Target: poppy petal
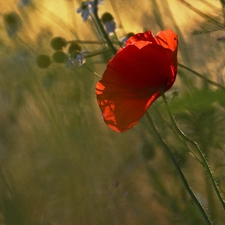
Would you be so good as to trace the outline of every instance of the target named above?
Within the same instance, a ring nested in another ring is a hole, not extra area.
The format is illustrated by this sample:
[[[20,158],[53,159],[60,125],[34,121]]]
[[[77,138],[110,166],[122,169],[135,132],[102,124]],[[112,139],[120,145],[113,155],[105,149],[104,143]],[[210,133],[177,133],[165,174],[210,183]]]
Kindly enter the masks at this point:
[[[96,86],[96,92],[99,96],[98,101],[99,106],[102,112],[102,115],[107,126],[114,130],[118,132],[123,132],[137,124],[140,119],[145,113],[147,109],[156,98],[159,97],[159,93],[155,94],[151,98],[147,97],[140,98],[135,92],[127,92],[122,88],[117,88],[113,85],[114,86],[107,85],[107,89],[103,84],[99,82]]]
[[[156,42],[154,37],[151,31],[148,31],[144,33],[138,33],[130,37],[126,42],[126,46],[134,43],[135,42],[142,41],[146,41],[155,43]]]
[[[120,49],[114,57],[110,60],[101,80],[96,84],[96,90],[97,100],[103,116],[104,120],[108,127],[118,132],[123,132],[135,125],[145,113],[150,105],[160,96],[160,89],[164,89],[165,92],[173,85],[176,75],[177,65],[173,63],[174,52],[169,48],[164,48],[161,44],[157,44],[154,37],[154,42],[148,40],[144,41],[143,39],[147,37],[153,37],[150,31],[145,34],[134,35],[130,40],[136,40],[133,42]]]
[[[178,38],[176,34],[171,30],[164,30],[166,31],[162,31],[157,34],[155,38],[158,45],[160,45],[165,48],[169,48],[172,52],[175,52],[177,48],[178,44]]]

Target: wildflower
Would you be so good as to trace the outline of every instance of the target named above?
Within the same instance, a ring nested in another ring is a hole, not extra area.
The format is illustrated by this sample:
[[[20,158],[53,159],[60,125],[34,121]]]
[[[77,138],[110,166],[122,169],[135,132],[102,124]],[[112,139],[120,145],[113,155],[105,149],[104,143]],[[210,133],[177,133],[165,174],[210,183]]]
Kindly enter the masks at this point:
[[[175,80],[177,72],[177,57],[178,37],[172,30],[166,30],[160,32],[154,37],[151,31],[136,34],[128,39],[125,47],[119,49],[116,55],[110,60],[101,80],[97,83],[96,87],[97,101],[102,113],[105,122],[108,127],[118,132],[122,132],[134,126],[141,118],[145,113],[149,107],[160,95],[160,90],[162,89],[166,91],[171,88]]]
[[[70,67],[79,67],[83,65],[86,61],[85,56],[84,58],[84,53],[86,53],[86,51],[81,51],[80,53],[78,50],[76,55],[74,51],[73,54],[73,55],[67,63],[67,65],[65,66]]]
[[[90,1],[88,2],[82,2],[81,6],[77,9],[77,13],[81,13],[81,15],[83,19],[84,22],[87,21],[87,20],[89,16],[90,10],[89,12],[90,8],[89,10],[90,5]]]
[[[114,33],[116,29],[116,24],[113,17],[110,13],[107,12],[103,14],[101,18],[102,21],[105,26],[105,28],[108,34],[109,33]]]
[[[37,57],[36,62],[36,63],[39,68],[43,68],[44,69],[49,67],[51,63],[51,60],[49,56],[44,54],[41,54]]]
[[[77,10],[77,13],[81,13],[81,15],[83,19],[84,22],[87,21],[88,17],[89,19],[90,14],[94,12],[96,7],[94,0],[90,1],[83,1],[81,5]],[[102,1],[103,0],[98,0],[98,4],[100,4]]]

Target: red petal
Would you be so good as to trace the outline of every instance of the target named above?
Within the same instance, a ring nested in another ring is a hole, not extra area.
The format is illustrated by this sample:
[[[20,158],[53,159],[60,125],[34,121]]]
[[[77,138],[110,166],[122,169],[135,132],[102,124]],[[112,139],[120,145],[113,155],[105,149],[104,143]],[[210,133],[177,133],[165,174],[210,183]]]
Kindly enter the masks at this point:
[[[118,88],[113,85],[109,85],[105,86],[100,82],[96,86],[96,92],[98,96],[97,100],[100,108],[102,112],[102,115],[107,126],[114,130],[118,132],[123,132],[135,125],[145,113],[147,109],[154,100],[159,97],[159,93],[155,94],[150,97],[146,97],[140,98],[137,93],[127,91],[122,88]]]
[[[178,38],[177,36],[173,31],[169,30],[164,30],[166,31],[162,31],[157,34],[155,38],[157,43],[158,44],[164,47],[164,48],[168,48],[173,52],[175,52],[177,50],[178,42]]]
[[[132,36],[126,41],[126,46],[134,43],[135,42],[142,41],[146,41],[155,43],[156,42],[154,37],[151,31],[150,30],[148,31],[143,33],[139,33]]]
[[[173,62],[174,53],[169,48],[165,48],[155,42],[149,42],[149,38],[152,36],[150,32],[142,35],[141,34],[135,35],[129,39],[131,41],[138,40],[138,41],[128,45],[124,48],[120,49],[115,56],[109,63],[101,81],[97,83],[96,88],[97,100],[101,110],[104,119],[107,125],[112,129],[118,132],[122,132],[130,128],[136,124],[145,113],[148,108],[160,95],[159,90],[164,87],[164,92],[171,87],[174,82],[176,74],[176,66]],[[148,41],[144,41],[143,38],[148,38]]]

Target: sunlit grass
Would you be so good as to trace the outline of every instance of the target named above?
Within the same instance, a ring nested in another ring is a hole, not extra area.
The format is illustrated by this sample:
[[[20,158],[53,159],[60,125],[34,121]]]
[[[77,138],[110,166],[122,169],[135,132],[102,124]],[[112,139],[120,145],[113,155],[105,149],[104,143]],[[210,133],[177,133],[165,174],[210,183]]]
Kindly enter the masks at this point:
[[[166,225],[171,224],[203,224],[202,218],[184,190],[173,168],[167,158],[162,154],[160,145],[149,132],[147,119],[143,117],[137,126],[123,134],[117,134],[107,128],[102,120],[95,96],[95,84],[99,79],[85,67],[67,68],[54,62],[46,69],[39,69],[36,64],[36,59],[39,54],[46,54],[51,58],[54,52],[50,45],[51,39],[55,36],[61,36],[69,40],[100,40],[92,21],[82,22],[82,18],[76,12],[80,2],[74,1],[35,1],[29,6],[20,9],[12,0],[5,3],[0,1],[1,15],[15,10],[22,19],[22,26],[16,37],[8,37],[3,21],[0,24],[0,129],[0,200],[1,224],[10,225],[41,224],[79,224],[83,225],[96,224],[127,224],[131,225],[148,224]],[[161,29],[173,28],[180,36],[179,60],[218,83],[217,69],[224,59],[224,43],[217,41],[212,34],[192,35],[193,30],[201,28],[201,24],[208,21],[194,12],[180,1],[143,1],[125,1],[115,2],[105,0],[99,7],[100,16],[105,11],[111,12],[119,23],[118,34],[122,36],[128,32],[140,32],[150,28],[155,34]],[[181,70],[178,75],[175,87],[179,96],[171,97],[171,109],[182,129],[198,142],[205,152],[223,194],[225,193],[224,184],[224,92]],[[154,105],[161,110],[162,117],[158,116],[153,106],[150,111],[164,139],[168,142],[191,186],[215,224],[223,224],[225,217],[201,165],[184,147],[165,122],[168,118],[161,100]],[[211,16],[222,16],[220,1],[213,2],[213,8],[210,1],[196,1],[194,7]],[[88,66],[99,74],[104,71],[107,60],[99,56],[87,59]],[[89,51],[101,49],[101,45],[81,44],[82,48]],[[152,154],[146,154],[146,148]],[[223,79],[222,73],[219,79]]]

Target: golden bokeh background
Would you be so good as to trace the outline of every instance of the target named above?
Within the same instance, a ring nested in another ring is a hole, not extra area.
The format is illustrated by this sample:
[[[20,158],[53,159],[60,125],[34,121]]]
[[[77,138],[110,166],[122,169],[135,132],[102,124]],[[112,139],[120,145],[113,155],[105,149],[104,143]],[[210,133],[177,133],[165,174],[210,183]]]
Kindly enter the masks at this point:
[[[141,225],[154,224],[158,225],[181,224],[189,225],[204,224],[203,220],[184,189],[170,161],[164,154],[161,147],[149,130],[148,122],[145,117],[132,129],[122,134],[116,133],[105,126],[95,99],[95,85],[98,80],[87,68],[82,67],[70,69],[54,63],[47,69],[39,69],[36,64],[36,57],[40,54],[52,55],[53,51],[50,46],[51,39],[56,36],[61,36],[69,40],[86,40],[91,41],[100,40],[92,20],[83,22],[80,14],[75,13],[82,1],[68,0],[34,0],[30,5],[22,6],[19,0],[1,0],[0,41],[0,206],[1,217],[0,224],[11,225],[107,225]],[[149,29],[155,34],[163,29],[172,29],[178,34],[180,42],[178,58],[179,62],[197,71],[210,79],[223,84],[224,52],[223,36],[225,36],[223,14],[220,0],[139,0],[105,0],[99,6],[99,17],[106,11],[112,13],[115,19],[119,38],[130,32],[138,33]],[[197,122],[201,121],[205,122],[196,136],[188,129],[189,121],[186,125],[181,123],[181,127],[204,145],[204,139],[209,141],[205,148],[216,177],[220,180],[220,186],[224,194],[224,155],[216,144],[223,146],[224,137],[223,132],[213,136],[209,131],[223,126],[225,122],[221,119],[216,126],[206,122],[222,116],[225,111],[206,108],[206,104],[210,102],[204,93],[195,95],[196,89],[203,89],[209,87],[193,74],[180,70],[171,94],[175,89],[182,96],[186,93],[194,96],[183,105],[174,104],[172,108],[179,119],[182,113],[193,114]],[[154,108],[159,108],[165,118],[165,110],[160,101],[150,111],[154,117],[159,130],[174,152],[194,192],[217,225],[223,225],[225,217],[201,165],[187,152],[174,134],[158,116]],[[9,12],[16,12],[21,18],[22,26],[15,37],[8,37],[2,17]],[[86,60],[87,64],[99,74],[103,74],[109,56],[98,56]],[[101,45],[82,44],[83,50],[93,51],[101,49]],[[200,100],[204,103],[203,112],[195,110]],[[185,108],[185,104],[190,106],[194,103],[193,110]]]

